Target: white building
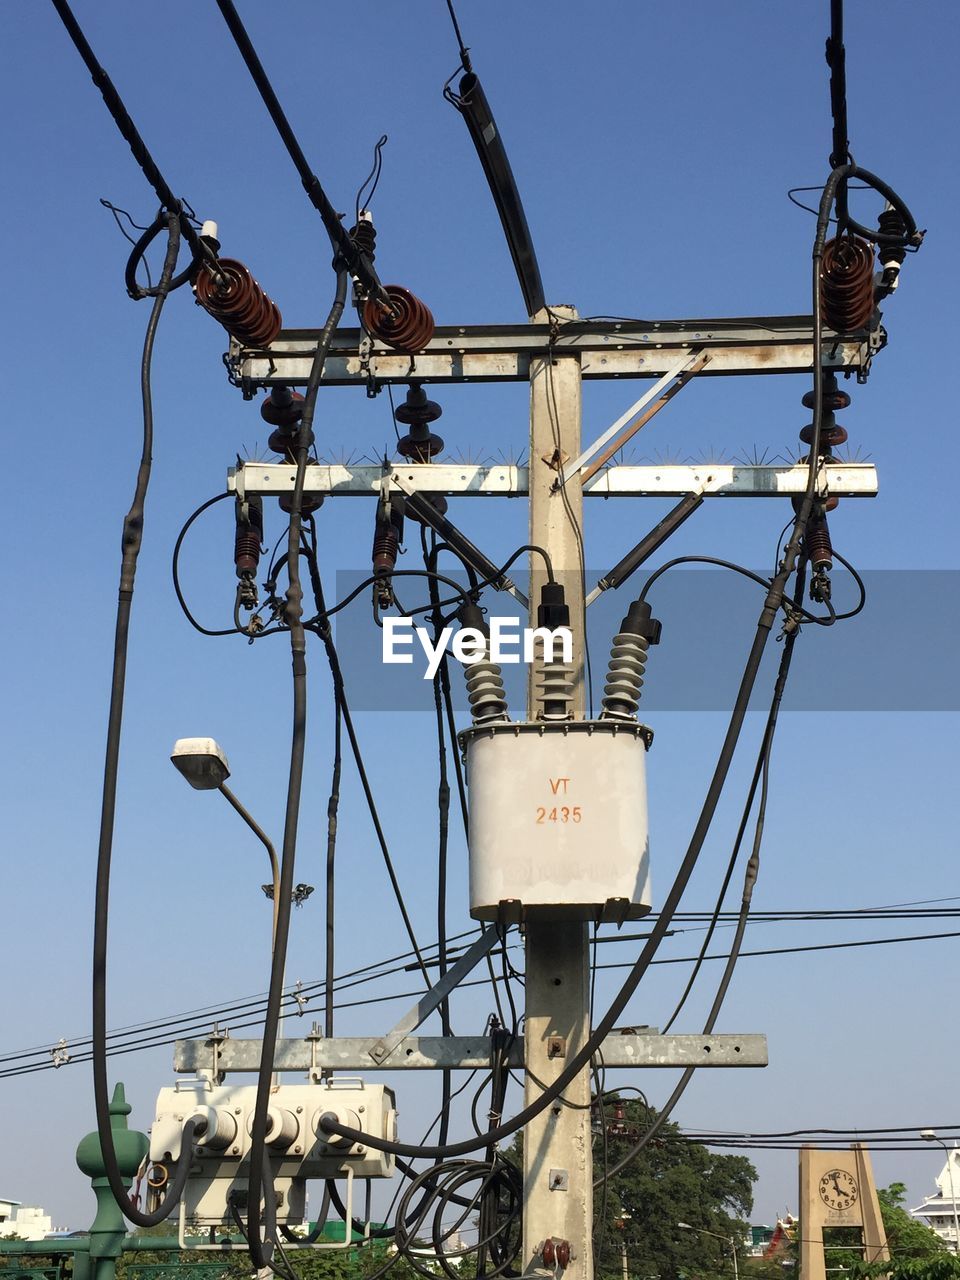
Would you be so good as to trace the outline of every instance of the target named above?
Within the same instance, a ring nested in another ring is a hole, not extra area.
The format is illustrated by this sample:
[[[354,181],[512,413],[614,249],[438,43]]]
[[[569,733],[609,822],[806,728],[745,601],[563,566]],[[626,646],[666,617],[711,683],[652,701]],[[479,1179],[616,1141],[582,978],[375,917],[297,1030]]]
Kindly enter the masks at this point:
[[[948,1159],[936,1180],[938,1190],[935,1194],[926,1198],[923,1203],[910,1212],[921,1219],[951,1248],[957,1249],[956,1214],[960,1214],[960,1149],[954,1148],[948,1152]]]
[[[20,1202],[0,1199],[0,1237],[14,1235],[25,1240],[36,1241],[41,1240],[52,1231],[52,1219],[39,1207],[23,1206]]]

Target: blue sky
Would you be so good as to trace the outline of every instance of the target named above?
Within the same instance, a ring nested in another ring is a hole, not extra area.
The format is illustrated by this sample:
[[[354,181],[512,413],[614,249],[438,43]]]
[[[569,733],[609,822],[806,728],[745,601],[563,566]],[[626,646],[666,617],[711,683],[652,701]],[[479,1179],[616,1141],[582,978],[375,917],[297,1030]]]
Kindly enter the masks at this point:
[[[4,1045],[8,1052],[87,1034],[93,874],[120,531],[139,451],[138,361],[147,311],[124,294],[126,247],[99,197],[149,220],[155,202],[49,5],[11,9],[0,64],[5,140],[4,402],[10,442],[5,500],[11,571],[6,626]],[[507,145],[538,250],[548,298],[593,313],[661,318],[806,312],[814,219],[788,203],[786,188],[824,180],[830,146],[825,2],[666,5],[462,2],[460,21]],[[259,853],[219,798],[189,792],[166,761],[175,737],[211,733],[229,752],[236,790],[271,832],[281,830],[290,686],[285,646],[201,639],[180,616],[169,581],[169,550],[187,513],[221,489],[235,455],[264,451],[267,428],[224,378],[222,331],[181,292],[167,305],[154,364],[157,440],[129,668],[111,933],[110,1024],[116,1027],[264,991],[269,933]],[[852,155],[901,191],[930,235],[884,312],[891,341],[844,417],[852,443],[880,467],[881,497],[842,504],[831,524],[837,548],[866,570],[956,569],[953,479],[959,466],[953,388],[956,7],[941,0],[848,0],[846,34]],[[306,150],[338,208],[350,208],[380,133],[389,135],[375,208],[380,273],[426,298],[440,323],[516,322],[525,318],[506,248],[463,123],[439,95],[458,58],[443,3],[338,8],[328,4],[242,5],[243,16]],[[771,1064],[764,1072],[705,1072],[684,1098],[676,1119],[695,1128],[769,1129],[947,1123],[957,1040],[952,998],[956,941],[742,961],[719,1029],[768,1033]],[[135,5],[77,0],[76,13],[173,188],[219,225],[225,254],[243,259],[280,304],[287,326],[318,325],[332,294],[328,244],[213,4]],[[857,907],[958,895],[955,714],[813,712],[785,714],[778,740],[758,908]],[[72,1165],[74,1144],[93,1123],[86,1065],[4,1080],[0,1190],[76,1227],[89,1222],[93,1198]],[[427,687],[421,714],[365,713],[357,720],[396,862],[419,934],[433,930],[435,751]],[[730,457],[745,449],[795,449],[807,378],[755,378],[694,383],[655,422],[637,452]],[[725,725],[720,713],[656,713],[649,775],[654,896],[664,893],[687,840]],[[347,767],[340,844],[341,970],[405,949],[353,774]],[[522,385],[443,388],[440,430],[452,452],[476,459],[525,451],[527,392]],[[673,549],[767,564],[788,510],[759,502],[709,504],[675,537]],[[330,752],[330,693],[321,654],[312,653],[310,735],[298,878],[319,884]],[[348,388],[321,395],[317,444],[327,457],[380,452],[392,436],[388,403]],[[185,582],[207,618],[224,617],[232,597],[232,517],[223,503],[192,536]],[[325,575],[366,566],[374,512],[360,502],[327,505],[319,515]],[[716,893],[760,725],[751,716],[743,752],[686,905],[706,909]],[[665,509],[654,500],[588,509],[588,562],[607,569]],[[495,561],[526,539],[522,505],[458,503],[451,510]],[[145,1127],[158,1089],[172,1080],[167,1048],[113,1061]],[[929,615],[885,610],[889,656],[875,678],[896,685],[941,604],[933,597]],[[907,926],[755,925],[752,948],[921,931]],[[797,1205],[794,1155],[758,1156],[757,1219]],[[288,974],[309,981],[322,973],[320,893],[295,916]],[[629,1018],[657,1025],[671,1010],[684,970],[664,965],[642,985]],[[634,384],[593,383],[584,392],[584,435],[597,434],[639,393]],[[878,1181],[905,1180],[919,1202],[940,1166],[932,1155],[876,1156]],[[437,1082],[401,1080],[401,1126],[410,1137],[429,1114]],[[344,1012],[340,1030],[379,1034],[402,1011],[403,1001]],[[466,927],[465,855],[455,847],[451,927]],[[832,637],[803,636],[812,698]],[[702,653],[735,644],[721,617],[703,620]],[[483,1025],[486,999],[465,992],[456,1022],[468,1030]],[[693,1031],[712,994],[708,974],[683,1026]],[[653,1074],[639,1082],[659,1101],[673,1081]],[[698,935],[678,936],[663,954],[689,955]],[[416,990],[410,974],[382,993]]]

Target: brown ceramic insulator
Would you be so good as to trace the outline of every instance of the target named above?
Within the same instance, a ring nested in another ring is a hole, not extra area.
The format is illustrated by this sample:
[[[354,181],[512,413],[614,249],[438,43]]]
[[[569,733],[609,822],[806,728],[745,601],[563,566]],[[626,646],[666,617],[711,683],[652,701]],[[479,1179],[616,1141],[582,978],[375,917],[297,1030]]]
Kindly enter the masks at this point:
[[[422,351],[431,340],[435,328],[432,314],[424,303],[403,287],[395,285],[386,285],[385,291],[390,300],[392,310],[371,298],[364,304],[363,317],[365,326],[372,335],[394,349],[411,354]]]
[[[562,1240],[556,1243],[556,1261],[559,1268],[565,1270],[569,1265],[571,1253],[570,1244],[568,1240]]]
[[[372,263],[375,259],[376,231],[372,221],[362,219],[353,226],[348,233],[350,239],[358,250],[367,256]]]
[[[838,412],[850,406],[851,398],[849,394],[835,385],[836,379],[832,376],[833,386],[828,385],[823,388],[821,399],[825,412]],[[802,404],[811,411],[815,406],[815,395],[813,391],[808,391],[802,398]],[[831,380],[831,375],[826,375],[828,380]]]
[[[262,501],[254,496],[246,504],[245,519],[239,504],[234,551],[237,576],[256,574],[260,559],[260,551],[263,533],[263,522]]]
[[[874,262],[872,248],[864,241],[854,236],[842,236],[829,241],[824,249],[821,267],[820,287],[824,324],[840,334],[867,328],[875,306],[873,283]]]
[[[552,1269],[556,1266],[556,1247],[552,1238],[545,1240],[541,1252],[542,1259],[545,1266]]]
[[[282,321],[278,308],[241,262],[227,258],[219,258],[217,264],[217,278],[210,270],[200,269],[194,284],[197,301],[234,337],[245,346],[267,347],[279,333]]]
[[[397,450],[401,456],[411,462],[418,463],[427,463],[444,449],[444,442],[442,438],[421,428],[419,432],[416,428],[408,434],[400,438],[397,443]]]
[[[408,388],[404,401],[396,408],[395,415],[398,421],[408,425],[424,425],[437,420],[443,415],[443,410],[440,404],[428,399],[421,385],[412,383]]]
[[[373,544],[372,559],[373,570],[375,574],[388,574],[395,568],[399,549],[399,536],[397,528],[390,521],[378,520]]]
[[[304,517],[311,515],[323,505],[324,499],[323,495],[311,494],[303,494],[301,500],[300,514]],[[279,508],[289,514],[292,506],[292,494],[283,494],[278,499]]]
[[[825,518],[814,516],[808,523],[804,536],[805,552],[814,571],[832,568],[833,558],[831,539],[828,526]]]
[[[835,423],[824,423],[821,427],[819,443],[822,451],[844,444],[848,439],[848,433],[845,428]],[[809,424],[800,431],[799,435],[802,442],[809,445],[813,443],[814,429],[813,424]]]
[[[296,463],[295,455],[298,439],[298,433],[282,427],[277,427],[268,438],[268,447],[271,451],[280,455],[289,463]]]
[[[262,418],[269,424],[276,427],[285,428],[293,427],[299,422],[303,412],[304,396],[296,392],[291,392],[284,388],[280,388],[267,396],[261,403],[260,410]]]

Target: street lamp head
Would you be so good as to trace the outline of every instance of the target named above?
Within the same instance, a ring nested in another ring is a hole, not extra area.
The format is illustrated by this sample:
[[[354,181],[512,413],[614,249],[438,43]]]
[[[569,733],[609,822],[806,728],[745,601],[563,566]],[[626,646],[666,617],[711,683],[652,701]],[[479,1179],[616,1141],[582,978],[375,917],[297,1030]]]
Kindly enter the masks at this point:
[[[692,1230],[696,1229],[689,1224],[685,1222],[677,1222],[676,1225],[679,1228],[688,1230]]]
[[[927,1141],[936,1141],[937,1137],[936,1132],[932,1129],[927,1128],[920,1131],[920,1137]]]
[[[195,789],[204,790],[219,789],[230,775],[226,756],[219,744],[211,738],[185,738],[176,741],[170,759],[177,769]]]

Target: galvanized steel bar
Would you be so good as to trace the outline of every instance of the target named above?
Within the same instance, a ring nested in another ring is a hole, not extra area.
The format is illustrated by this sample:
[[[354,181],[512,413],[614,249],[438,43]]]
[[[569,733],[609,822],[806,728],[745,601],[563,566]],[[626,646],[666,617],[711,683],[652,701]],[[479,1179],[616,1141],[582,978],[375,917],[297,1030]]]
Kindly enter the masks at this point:
[[[611,1034],[601,1050],[605,1067],[672,1068],[694,1066],[699,1068],[764,1067],[768,1063],[766,1038],[763,1034],[663,1035],[652,1033]],[[491,1043],[487,1037],[451,1036],[407,1036],[400,1040],[382,1070],[427,1070],[438,1069],[481,1070],[490,1067]],[[370,1072],[374,1037],[303,1038],[277,1041],[275,1063],[279,1071],[306,1073],[315,1070]],[[216,1045],[216,1069],[229,1073],[252,1073],[258,1071],[263,1042],[255,1039],[234,1039],[228,1036]],[[174,1070],[182,1074],[212,1069],[215,1048],[211,1040],[177,1040],[174,1052]],[[511,1067],[521,1068],[525,1057],[522,1036],[515,1041],[508,1056]]]

